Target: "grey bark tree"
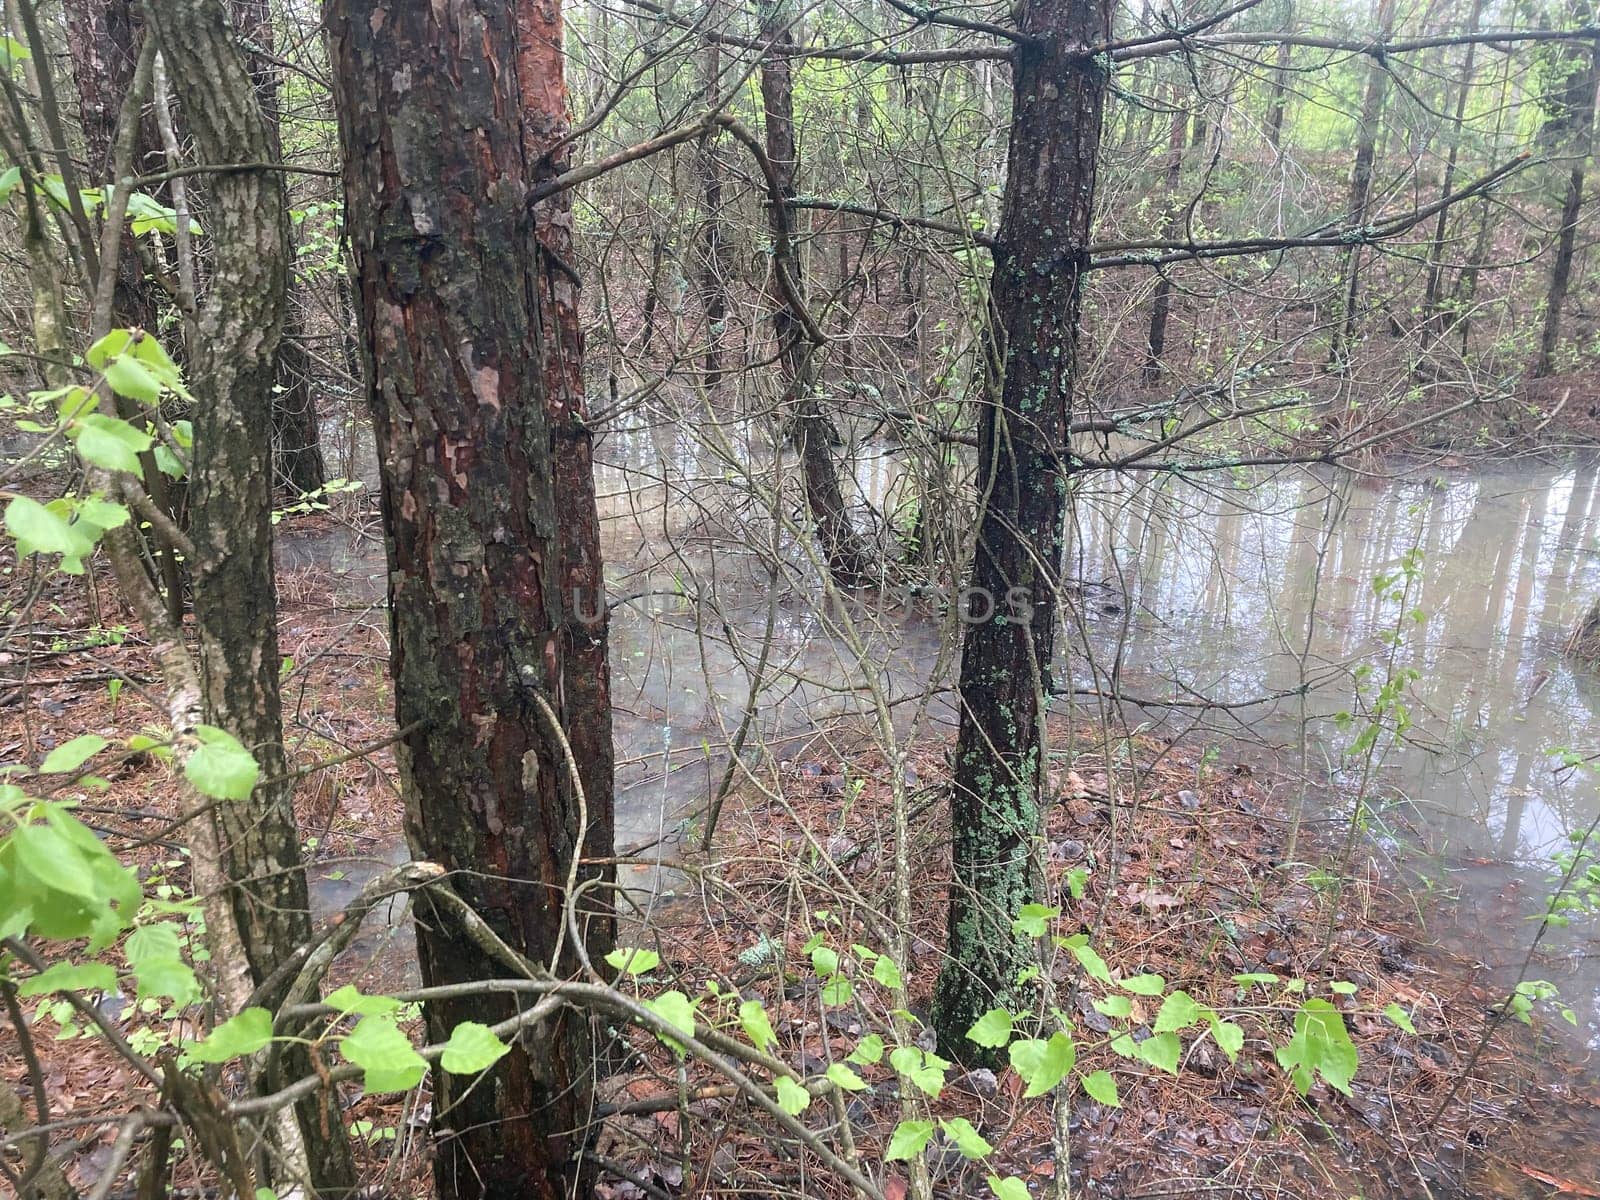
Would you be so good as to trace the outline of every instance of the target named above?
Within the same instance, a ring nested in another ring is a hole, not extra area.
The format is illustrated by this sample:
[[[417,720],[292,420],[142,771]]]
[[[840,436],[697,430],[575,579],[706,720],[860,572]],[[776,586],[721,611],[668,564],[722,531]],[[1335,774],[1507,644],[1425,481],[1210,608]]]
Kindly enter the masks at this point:
[[[215,252],[208,289],[198,317],[189,375],[196,401],[190,495],[193,589],[206,721],[235,735],[258,758],[262,781],[249,801],[216,808],[234,910],[253,978],[260,984],[311,933],[307,889],[281,723],[276,590],[272,549],[271,396],[286,299],[289,236],[281,172],[253,169],[216,172],[210,183],[210,231]],[[145,7],[203,164],[261,163],[270,160],[270,143],[259,101],[221,0],[159,0]],[[303,1100],[296,1113],[319,1190],[342,1194],[354,1186],[354,1174],[335,1096],[323,1090]],[[311,1068],[303,1050],[284,1055],[283,1068],[289,1078]]]

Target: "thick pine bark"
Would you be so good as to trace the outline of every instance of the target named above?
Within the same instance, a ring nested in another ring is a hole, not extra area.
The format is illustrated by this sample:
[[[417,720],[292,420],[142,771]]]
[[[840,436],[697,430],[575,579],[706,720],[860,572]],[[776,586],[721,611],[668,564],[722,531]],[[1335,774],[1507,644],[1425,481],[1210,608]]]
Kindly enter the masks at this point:
[[[576,629],[564,586],[598,584],[599,570],[590,485],[576,477],[585,451],[574,337],[563,314],[575,297],[555,262],[566,219],[542,210],[536,235],[522,199],[533,176],[547,169],[527,157],[559,133],[563,92],[550,57],[560,53],[559,13],[481,0],[434,6],[374,0],[335,0],[326,10],[371,411],[379,449],[388,558],[396,716],[406,733],[398,755],[412,851],[451,870],[457,889],[506,942],[535,960],[549,961],[559,937],[569,869],[581,846],[608,853],[610,787],[581,756],[602,753],[609,726],[604,704],[604,627]],[[549,1197],[589,1194],[576,1156],[590,1109],[594,1049],[589,1023],[571,1013],[529,1031],[483,1080],[434,1073],[435,1179],[441,1197]],[[443,912],[425,912],[417,934],[424,982],[442,984],[487,978],[505,970],[460,936]],[[512,997],[475,996],[426,1007],[429,1038],[443,1038],[462,1020],[493,1022],[517,1011]],[[560,714],[585,772],[591,828],[586,840],[558,738],[541,712],[541,696]],[[570,941],[558,971],[575,970]],[[589,894],[585,906],[604,908],[605,896]],[[541,352],[541,332],[558,342]]]
[[[1600,84],[1600,39],[1596,39],[1587,62],[1580,67],[1571,90],[1569,107],[1573,131],[1572,163],[1567,177],[1555,254],[1546,295],[1543,329],[1534,374],[1543,377],[1551,373],[1559,340],[1561,316],[1569,288],[1576,249],[1576,237],[1582,209],[1588,160],[1593,151],[1596,89]]]
[[[318,491],[328,480],[321,444],[310,359],[303,346],[301,326],[290,304],[285,313],[284,334],[280,342],[272,409],[275,470],[286,490],[295,495]],[[233,24],[246,50],[248,68],[261,104],[272,162],[282,162],[279,67],[271,60],[276,46],[269,0],[231,0]]]
[[[196,397],[190,507],[195,612],[203,679],[205,720],[230,731],[255,754],[263,781],[249,801],[216,808],[233,905],[252,975],[258,983],[311,934],[307,890],[281,728],[276,596],[271,537],[271,400],[277,349],[286,301],[288,234],[282,175],[272,171],[228,171],[212,176],[210,218],[214,257],[207,296],[199,314],[189,381]],[[220,0],[162,0],[146,9],[187,118],[199,163],[263,162],[269,158],[268,134],[256,93]],[[335,1194],[353,1187],[354,1176],[334,1097],[324,1091],[300,1104],[298,1114],[316,1185]],[[302,1053],[284,1056],[289,1072],[310,1068]]]
[[[1019,26],[1033,40],[1017,49],[1008,178],[991,288],[992,361],[1004,360],[992,378],[979,432],[979,489],[984,503],[973,565],[960,682],[961,709],[952,797],[952,879],[948,920],[949,958],[936,986],[934,1022],[944,1053],[970,1058],[975,1050],[964,1034],[978,1015],[1013,996],[1018,972],[1029,963],[1033,948],[1011,931],[1019,906],[1036,898],[1032,863],[1044,772],[1043,705],[1049,693],[1067,485],[1063,463],[1076,373],[1081,278],[1086,266],[1107,75],[1075,49],[1110,39],[1112,0],[1022,0]]]
[[[799,456],[804,492],[820,551],[832,576],[843,586],[856,586],[869,575],[870,558],[850,522],[837,469],[829,447],[838,437],[816,394],[817,346],[808,338],[802,320],[777,279],[782,271],[797,292],[802,292],[801,264],[789,228],[789,214],[781,204],[769,202],[767,209],[773,244],[772,264],[773,322],[784,373],[784,393],[780,407],[790,440]],[[788,55],[771,55],[764,58],[760,70],[766,150],[782,199],[792,199],[797,161],[794,134],[792,66]],[[786,0],[762,0],[760,37],[764,43],[788,43],[792,18]]]

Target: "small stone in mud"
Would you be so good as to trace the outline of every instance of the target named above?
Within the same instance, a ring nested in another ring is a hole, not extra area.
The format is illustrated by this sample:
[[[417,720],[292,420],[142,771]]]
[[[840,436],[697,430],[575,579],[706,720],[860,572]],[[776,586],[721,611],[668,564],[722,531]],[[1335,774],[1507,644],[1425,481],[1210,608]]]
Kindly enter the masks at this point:
[[[859,850],[859,844],[844,834],[835,834],[828,839],[825,848],[828,857],[836,863],[855,857]]]
[[[1196,792],[1186,789],[1177,792],[1177,798],[1181,807],[1187,811],[1197,811],[1200,807],[1200,799]]]
[[[991,1098],[997,1094],[998,1088],[998,1080],[994,1071],[984,1068],[968,1071],[960,1080],[969,1089],[980,1096]]]

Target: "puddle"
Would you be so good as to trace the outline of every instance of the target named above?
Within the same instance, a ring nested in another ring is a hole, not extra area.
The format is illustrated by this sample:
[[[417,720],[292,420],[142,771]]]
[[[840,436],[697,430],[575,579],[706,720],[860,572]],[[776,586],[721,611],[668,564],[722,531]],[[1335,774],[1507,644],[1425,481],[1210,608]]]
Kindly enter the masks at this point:
[[[1585,776],[1557,769],[1556,748],[1600,753],[1600,672],[1572,665],[1560,650],[1578,615],[1600,596],[1600,503],[1595,465],[1516,464],[1500,469],[1396,480],[1299,470],[1207,476],[1082,477],[1068,546],[1068,573],[1084,583],[1062,670],[1073,682],[1161,704],[1125,708],[1131,718],[1171,735],[1195,725],[1231,758],[1249,751],[1292,775],[1301,766],[1300,727],[1312,794],[1351,793],[1360,778],[1340,757],[1355,732],[1339,730],[1333,716],[1353,708],[1360,663],[1381,677],[1395,628],[1394,665],[1418,671],[1407,702],[1414,723],[1402,745],[1384,747],[1367,786],[1373,841],[1390,852],[1395,883],[1416,887],[1432,935],[1505,976],[1521,965],[1559,850],[1600,816],[1600,791]],[[632,418],[598,440],[596,476],[613,613],[611,648],[618,770],[617,845],[655,858],[623,875],[641,897],[669,895],[676,882],[669,865],[690,816],[717,790],[769,620],[773,637],[752,738],[775,756],[836,757],[821,731],[833,717],[870,717],[884,704],[900,737],[932,722],[949,723],[953,628],[930,605],[877,599],[851,609],[855,640],[843,636],[793,532],[794,512],[774,512],[747,472],[772,466],[772,445],[748,424]],[[1550,936],[1529,974],[1554,981],[1577,1016],[1580,1041],[1600,1049],[1600,922]],[[346,534],[285,533],[279,536],[279,564],[327,569],[356,600],[382,597],[382,544]],[[892,443],[859,448],[855,492],[867,534],[882,541],[916,492],[916,471]],[[1400,606],[1372,586],[1413,550],[1422,561],[1406,605],[1425,619],[1397,621]],[[319,882],[319,903],[332,907],[335,894]],[[1201,699],[1233,706],[1205,714]]]

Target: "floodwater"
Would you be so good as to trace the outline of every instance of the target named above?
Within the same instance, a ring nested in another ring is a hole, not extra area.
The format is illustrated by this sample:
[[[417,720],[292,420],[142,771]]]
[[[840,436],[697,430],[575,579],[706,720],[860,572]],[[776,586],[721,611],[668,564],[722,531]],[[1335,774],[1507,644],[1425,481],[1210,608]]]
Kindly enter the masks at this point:
[[[1061,673],[1076,688],[1114,694],[1130,723],[1207,739],[1225,760],[1265,757],[1297,791],[1302,777],[1317,818],[1333,822],[1362,800],[1363,830],[1394,885],[1412,889],[1435,938],[1475,957],[1500,981],[1516,977],[1558,874],[1557,855],[1600,818],[1600,788],[1590,770],[1563,768],[1557,750],[1600,756],[1600,670],[1572,662],[1561,652],[1569,631],[1600,594],[1600,499],[1595,464],[1518,462],[1501,468],[1376,477],[1303,470],[1078,478],[1066,569],[1078,582]],[[613,613],[611,650],[618,758],[618,847],[657,861],[623,872],[645,905],[672,891],[671,855],[720,784],[757,675],[759,682],[743,755],[839,761],[846,732],[883,718],[898,740],[950,725],[957,629],[951,607],[897,587],[845,600],[826,598],[796,532],[792,494],[774,503],[769,474],[783,458],[748,424],[630,418],[597,442],[597,477]],[[1526,973],[1555,982],[1579,1022],[1569,1036],[1600,1049],[1600,916],[1547,936]],[[867,534],[889,545],[924,470],[893,443],[871,442],[856,449],[855,496]],[[357,597],[382,597],[382,545],[370,539],[287,533],[280,538],[279,564],[332,570]],[[1385,681],[1415,671],[1400,695],[1410,726],[1396,737],[1396,710],[1373,716],[1372,702]],[[364,878],[347,868],[318,889],[330,907]],[[1347,750],[1374,718],[1381,726],[1371,758]],[[1408,557],[1416,566],[1409,584],[1396,575]]]

